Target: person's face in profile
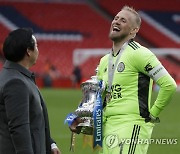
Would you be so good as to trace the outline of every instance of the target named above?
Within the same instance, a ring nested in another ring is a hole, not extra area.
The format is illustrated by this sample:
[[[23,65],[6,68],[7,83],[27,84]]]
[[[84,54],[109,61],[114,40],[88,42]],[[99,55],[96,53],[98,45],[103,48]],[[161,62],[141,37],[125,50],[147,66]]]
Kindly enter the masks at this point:
[[[38,58],[39,53],[38,48],[37,41],[34,35],[32,35],[32,37],[35,43],[34,47],[34,51],[31,52],[31,62],[33,66],[36,62]]]

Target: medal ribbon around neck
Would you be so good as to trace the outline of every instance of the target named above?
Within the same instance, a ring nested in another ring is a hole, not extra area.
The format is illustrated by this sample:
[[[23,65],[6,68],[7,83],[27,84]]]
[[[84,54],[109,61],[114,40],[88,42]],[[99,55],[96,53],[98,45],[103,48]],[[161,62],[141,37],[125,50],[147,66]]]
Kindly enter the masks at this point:
[[[119,52],[117,59],[116,58],[115,64],[113,64],[113,60],[112,51],[109,55],[108,64],[108,87],[107,92],[110,93],[111,92],[112,82],[113,84],[114,73],[120,59],[123,52],[127,46],[128,44],[128,42],[125,42]]]

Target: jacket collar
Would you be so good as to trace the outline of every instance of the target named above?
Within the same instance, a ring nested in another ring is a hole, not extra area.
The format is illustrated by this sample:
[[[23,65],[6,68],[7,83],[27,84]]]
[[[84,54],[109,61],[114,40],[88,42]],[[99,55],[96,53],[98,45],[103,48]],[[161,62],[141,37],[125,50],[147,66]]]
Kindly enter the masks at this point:
[[[33,73],[21,65],[17,63],[10,61],[6,60],[6,61],[3,67],[7,69],[14,69],[29,77],[30,79],[34,73]]]

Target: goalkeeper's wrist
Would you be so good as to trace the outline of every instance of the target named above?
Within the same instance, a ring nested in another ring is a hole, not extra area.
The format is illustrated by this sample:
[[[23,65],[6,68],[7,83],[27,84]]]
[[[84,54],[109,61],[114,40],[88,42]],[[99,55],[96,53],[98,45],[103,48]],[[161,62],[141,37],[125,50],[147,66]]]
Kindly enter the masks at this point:
[[[158,123],[160,123],[160,121],[159,117],[156,117],[154,116],[150,113],[148,118],[145,119],[145,122]]]
[[[151,114],[149,115],[150,119],[150,122],[155,123],[160,123],[160,121],[159,117],[156,117]]]
[[[162,110],[163,109],[161,109],[154,104],[150,110],[150,114],[154,117],[158,117],[159,115]]]

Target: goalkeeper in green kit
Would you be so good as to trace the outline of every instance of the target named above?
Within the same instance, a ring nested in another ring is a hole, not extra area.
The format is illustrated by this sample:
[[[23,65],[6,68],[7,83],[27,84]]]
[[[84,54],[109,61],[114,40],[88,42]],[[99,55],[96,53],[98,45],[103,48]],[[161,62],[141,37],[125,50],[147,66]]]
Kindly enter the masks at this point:
[[[176,84],[174,80],[153,53],[149,50],[133,40],[140,28],[141,23],[141,19],[138,13],[132,8],[125,5],[118,14],[114,18],[111,25],[109,36],[113,43],[112,50],[110,53],[101,58],[97,71],[97,75],[99,79],[105,81],[106,89],[104,93],[103,114],[103,150],[99,153],[106,154],[146,154],[148,149],[149,144],[143,144],[139,141],[147,140],[151,138],[152,131],[155,123],[160,121],[158,117],[161,112],[168,103],[176,89]],[[152,107],[150,106],[152,87],[153,81],[160,86],[160,90],[158,94],[157,98]],[[73,130],[76,127],[72,126]]]
[[[168,103],[176,89],[176,83],[153,53],[149,50],[133,40],[139,30],[141,23],[141,19],[138,13],[134,9],[127,6],[124,6],[120,12],[115,17],[112,22],[109,35],[110,38],[113,42],[112,51],[101,59],[98,68],[98,77],[105,82],[107,86],[106,90],[103,117],[103,154],[146,154],[148,149],[148,144],[142,144],[138,140],[146,140],[151,138],[152,131],[155,123],[160,121],[158,117],[161,112]],[[150,107],[151,96],[153,80],[160,86],[160,90],[156,100],[151,108]]]

